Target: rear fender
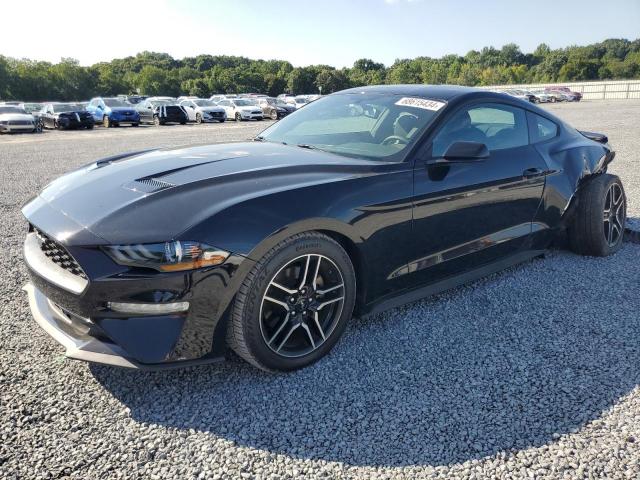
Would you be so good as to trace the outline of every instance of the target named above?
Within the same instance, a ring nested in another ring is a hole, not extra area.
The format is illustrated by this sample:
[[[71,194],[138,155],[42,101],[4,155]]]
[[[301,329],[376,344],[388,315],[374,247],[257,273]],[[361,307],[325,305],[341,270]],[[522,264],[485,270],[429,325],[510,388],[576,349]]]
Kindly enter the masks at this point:
[[[606,172],[609,164],[615,158],[615,152],[610,149],[608,145],[586,140],[581,136],[568,142],[564,142],[560,145],[537,144],[536,148],[549,164],[549,169],[552,173],[547,177],[541,207],[533,222],[538,223],[545,229],[563,229],[570,221],[577,207],[577,195],[581,187],[589,178]]]

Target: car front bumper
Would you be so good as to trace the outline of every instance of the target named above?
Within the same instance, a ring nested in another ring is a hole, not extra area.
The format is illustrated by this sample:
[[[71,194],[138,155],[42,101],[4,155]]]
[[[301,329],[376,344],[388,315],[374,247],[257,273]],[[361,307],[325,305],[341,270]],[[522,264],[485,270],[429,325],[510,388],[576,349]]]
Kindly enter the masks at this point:
[[[35,124],[27,125],[6,125],[2,124],[4,125],[0,125],[0,132],[6,133],[21,132],[31,132],[35,130]]]
[[[140,119],[139,115],[134,115],[114,114],[112,113],[109,117],[110,121],[115,123],[122,124],[140,124]]]
[[[74,118],[65,117],[61,117],[57,120],[59,125],[64,128],[82,128],[94,125],[93,117],[83,118],[81,117],[79,121]]]
[[[263,114],[263,113],[256,114],[247,112],[240,112],[242,119],[246,119],[249,120],[253,119],[258,120],[262,120],[264,115]]]
[[[138,369],[160,369],[215,362],[223,358],[226,347],[224,340],[225,314],[239,285],[237,273],[250,267],[251,261],[232,254],[223,265],[193,271],[168,273],[131,272],[129,268],[118,265],[98,248],[78,247],[64,247],[67,253],[78,261],[88,278],[81,278],[56,264],[44,254],[33,232],[25,239],[24,258],[31,280],[25,287],[33,317],[44,330],[65,348],[65,355],[70,358]],[[108,302],[155,304],[178,302],[189,302],[189,311],[159,314],[120,313],[109,309]]]

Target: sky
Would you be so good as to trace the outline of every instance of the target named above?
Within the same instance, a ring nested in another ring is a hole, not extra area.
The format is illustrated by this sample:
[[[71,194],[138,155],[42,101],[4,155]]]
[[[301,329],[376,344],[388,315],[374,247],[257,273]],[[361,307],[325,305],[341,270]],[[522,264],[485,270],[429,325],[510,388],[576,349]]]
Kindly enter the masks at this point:
[[[241,55],[254,59],[286,59],[296,66],[326,64],[338,67],[351,66],[356,59],[367,57],[390,66],[396,58],[437,57],[451,53],[463,55],[470,50],[490,46],[498,48],[513,41],[526,53],[533,51],[538,44],[545,42],[553,48],[593,43],[608,38],[640,39],[640,0],[538,0],[531,2],[495,0],[217,0],[110,0],[106,3],[88,0],[29,0],[16,2],[8,1],[2,5],[3,18],[17,21],[0,22],[0,55],[57,62],[62,57],[71,57],[86,65],[132,55],[145,50],[168,53],[175,58],[205,54]]]

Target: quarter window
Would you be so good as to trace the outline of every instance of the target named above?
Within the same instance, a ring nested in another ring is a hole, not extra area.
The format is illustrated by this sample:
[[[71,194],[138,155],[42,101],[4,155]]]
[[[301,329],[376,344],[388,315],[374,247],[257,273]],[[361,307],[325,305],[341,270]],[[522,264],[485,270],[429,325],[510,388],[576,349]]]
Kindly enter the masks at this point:
[[[485,144],[490,151],[524,146],[528,144],[528,130],[525,111],[519,108],[500,104],[482,104],[460,110],[449,119],[433,140],[433,157],[443,156],[447,148],[453,143],[459,141],[475,142]]]
[[[542,116],[530,113],[532,139],[532,143],[537,143],[542,142],[554,137],[558,134],[558,128],[555,123]]]

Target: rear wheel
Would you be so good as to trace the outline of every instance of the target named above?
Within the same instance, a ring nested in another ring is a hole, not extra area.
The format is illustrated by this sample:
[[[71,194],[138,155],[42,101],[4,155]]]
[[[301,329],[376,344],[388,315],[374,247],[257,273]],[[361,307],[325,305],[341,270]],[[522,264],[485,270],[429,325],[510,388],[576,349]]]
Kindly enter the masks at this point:
[[[316,232],[308,232],[285,239],[267,253],[253,268],[243,283],[234,302],[228,330],[228,341],[232,349],[245,360],[259,368],[269,371],[286,371],[298,369],[315,362],[329,352],[341,336],[352,314],[355,302],[356,281],[354,268],[348,255],[342,247],[331,238]]]
[[[154,116],[153,121],[154,125],[156,126],[160,126],[162,124],[158,116]]]
[[[219,119],[219,123],[224,123],[225,121],[225,119],[221,119],[220,121]]]
[[[623,186],[618,176],[608,174],[601,174],[589,180],[581,188],[578,198],[578,205],[569,232],[570,248],[575,252],[583,255],[596,256],[606,256],[616,252],[622,244],[626,219],[626,198]]]
[[[276,110],[272,110],[270,114],[270,118],[273,120],[277,120],[278,118],[278,114]]]
[[[134,127],[138,127],[139,125],[139,123],[132,123],[131,126]]]
[[[91,130],[95,127],[94,126],[93,124],[90,124],[86,126],[86,129]]]

